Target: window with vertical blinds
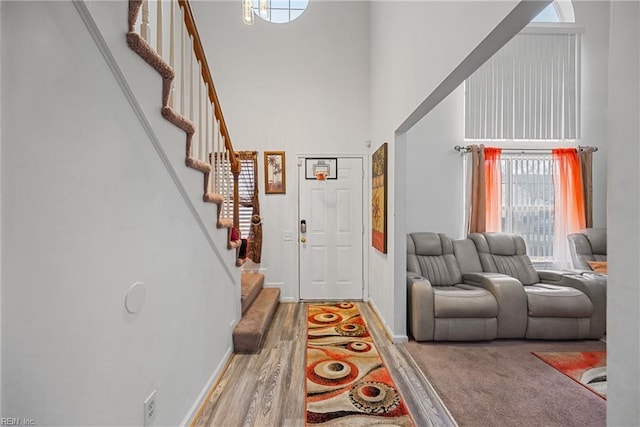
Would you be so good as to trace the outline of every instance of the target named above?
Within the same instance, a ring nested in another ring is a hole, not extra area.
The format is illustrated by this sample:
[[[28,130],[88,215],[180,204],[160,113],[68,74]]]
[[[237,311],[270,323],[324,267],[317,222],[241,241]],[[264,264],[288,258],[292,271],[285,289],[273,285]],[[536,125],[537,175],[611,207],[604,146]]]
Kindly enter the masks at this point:
[[[507,153],[503,152],[501,156],[502,194],[502,231],[521,235],[527,244],[527,252],[533,262],[550,262],[553,258],[554,230],[554,198],[553,175],[554,171],[552,155],[548,153]]]
[[[525,32],[517,35],[465,81],[465,139],[472,140],[575,140],[580,138],[580,34],[576,32]]]

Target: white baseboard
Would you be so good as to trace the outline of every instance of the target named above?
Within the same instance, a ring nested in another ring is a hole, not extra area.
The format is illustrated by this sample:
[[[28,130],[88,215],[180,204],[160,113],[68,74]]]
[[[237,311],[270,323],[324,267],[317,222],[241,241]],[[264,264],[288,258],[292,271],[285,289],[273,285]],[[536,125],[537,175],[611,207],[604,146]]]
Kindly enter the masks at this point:
[[[369,298],[368,303],[369,305],[375,313],[382,324],[387,334],[391,339],[394,344],[404,343],[409,341],[407,335],[402,335],[394,334],[393,332],[386,322],[383,316],[382,316],[373,299]]]
[[[268,288],[278,288],[282,289],[284,286],[285,285],[284,282],[265,282],[263,285],[263,287]]]
[[[393,335],[392,338],[393,343],[396,344],[405,343],[409,341],[408,336],[406,335]]]
[[[233,350],[230,346],[227,350],[224,356],[212,374],[185,417],[180,424],[181,427],[189,426],[195,416],[207,397],[209,392],[222,373],[223,370],[233,355]]]

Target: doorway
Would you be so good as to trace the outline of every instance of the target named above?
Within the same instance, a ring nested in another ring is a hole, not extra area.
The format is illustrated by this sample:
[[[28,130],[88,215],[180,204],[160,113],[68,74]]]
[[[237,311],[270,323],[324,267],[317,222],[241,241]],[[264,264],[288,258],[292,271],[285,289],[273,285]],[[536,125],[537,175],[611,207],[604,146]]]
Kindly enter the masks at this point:
[[[299,275],[299,292],[301,300],[362,300],[364,284],[363,275],[363,258],[364,230],[363,213],[364,171],[362,158],[344,158],[318,159],[300,158],[298,211]],[[327,170],[323,177],[317,173],[322,169]]]

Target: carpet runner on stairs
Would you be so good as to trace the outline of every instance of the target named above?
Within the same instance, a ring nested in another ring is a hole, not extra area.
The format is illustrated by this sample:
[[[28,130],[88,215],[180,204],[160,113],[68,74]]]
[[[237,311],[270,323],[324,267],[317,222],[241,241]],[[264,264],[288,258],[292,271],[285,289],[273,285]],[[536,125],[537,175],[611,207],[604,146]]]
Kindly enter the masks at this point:
[[[237,353],[255,353],[259,352],[262,342],[279,303],[280,289],[276,288],[263,288],[264,279],[264,275],[260,273],[243,273],[241,283],[241,294],[242,318],[234,330],[233,335],[234,351]]]

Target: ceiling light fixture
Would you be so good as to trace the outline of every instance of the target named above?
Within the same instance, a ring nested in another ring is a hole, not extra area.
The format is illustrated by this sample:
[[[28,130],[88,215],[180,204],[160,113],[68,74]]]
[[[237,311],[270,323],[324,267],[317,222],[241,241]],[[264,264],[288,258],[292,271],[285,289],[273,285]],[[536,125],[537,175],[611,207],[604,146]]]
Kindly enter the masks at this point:
[[[259,12],[261,16],[266,17],[267,17],[268,13],[267,2],[267,0],[260,0],[259,3]]]
[[[254,16],[252,4],[252,0],[242,0],[242,12],[243,20],[244,24],[249,25],[253,25],[254,21]]]

